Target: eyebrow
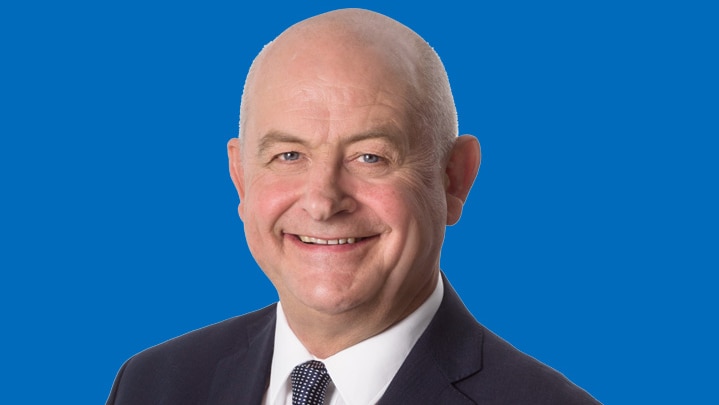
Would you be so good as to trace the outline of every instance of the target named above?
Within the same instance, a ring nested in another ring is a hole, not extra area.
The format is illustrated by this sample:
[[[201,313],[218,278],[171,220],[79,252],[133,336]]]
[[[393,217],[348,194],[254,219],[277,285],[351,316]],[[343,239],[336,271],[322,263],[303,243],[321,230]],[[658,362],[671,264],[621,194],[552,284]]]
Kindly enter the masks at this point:
[[[399,150],[404,150],[406,146],[401,137],[397,135],[395,131],[390,128],[384,127],[379,127],[355,134],[351,135],[341,142],[345,144],[351,144],[371,139],[377,139],[384,140]],[[280,143],[297,144],[306,147],[310,146],[309,142],[295,135],[281,131],[271,130],[260,139],[257,152],[258,157],[262,155],[274,145]]]
[[[300,138],[294,135],[279,131],[274,131],[274,130],[267,133],[260,139],[257,152],[257,156],[261,156],[271,147],[276,144],[281,143],[292,143],[299,144],[303,146],[307,146],[307,142]]]

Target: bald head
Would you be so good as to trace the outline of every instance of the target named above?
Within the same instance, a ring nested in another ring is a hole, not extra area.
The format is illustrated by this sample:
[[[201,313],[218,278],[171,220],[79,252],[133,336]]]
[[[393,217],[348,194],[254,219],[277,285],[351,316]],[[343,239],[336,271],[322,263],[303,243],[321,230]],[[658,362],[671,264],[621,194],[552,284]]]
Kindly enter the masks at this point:
[[[253,62],[246,80],[242,99],[240,121],[240,137],[244,136],[246,125],[253,115],[256,97],[274,83],[292,73],[311,69],[317,77],[328,80],[376,75],[390,76],[404,91],[404,97],[409,111],[414,115],[411,119],[416,123],[418,133],[423,135],[420,141],[439,153],[440,160],[447,155],[457,134],[456,110],[445,70],[437,54],[421,37],[407,27],[388,17],[371,11],[359,9],[342,9],[322,14],[300,22],[290,27],[264,48]]]

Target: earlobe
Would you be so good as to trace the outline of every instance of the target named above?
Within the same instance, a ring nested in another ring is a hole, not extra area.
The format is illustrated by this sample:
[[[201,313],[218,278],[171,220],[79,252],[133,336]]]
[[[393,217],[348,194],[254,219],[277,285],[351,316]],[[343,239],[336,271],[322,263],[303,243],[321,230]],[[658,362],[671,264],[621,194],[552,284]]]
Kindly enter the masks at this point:
[[[239,197],[240,201],[238,208],[239,217],[243,218],[243,206],[242,202],[244,199],[244,176],[241,156],[241,144],[239,138],[231,138],[228,143],[227,146],[230,175]]]
[[[481,160],[481,150],[477,138],[471,135],[463,135],[458,137],[452,150],[447,165],[445,173],[445,190],[447,201],[447,225],[454,225],[460,218],[462,209],[477,174]]]

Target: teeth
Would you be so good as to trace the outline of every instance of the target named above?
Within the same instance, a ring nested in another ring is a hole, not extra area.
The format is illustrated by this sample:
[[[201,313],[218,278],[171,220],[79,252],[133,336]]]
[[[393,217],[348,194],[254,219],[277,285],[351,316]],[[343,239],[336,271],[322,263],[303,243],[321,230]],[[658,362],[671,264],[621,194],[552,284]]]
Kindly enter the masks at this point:
[[[307,243],[328,245],[349,244],[353,244],[362,239],[360,238],[352,238],[330,239],[324,239],[300,235],[299,238],[302,242]]]

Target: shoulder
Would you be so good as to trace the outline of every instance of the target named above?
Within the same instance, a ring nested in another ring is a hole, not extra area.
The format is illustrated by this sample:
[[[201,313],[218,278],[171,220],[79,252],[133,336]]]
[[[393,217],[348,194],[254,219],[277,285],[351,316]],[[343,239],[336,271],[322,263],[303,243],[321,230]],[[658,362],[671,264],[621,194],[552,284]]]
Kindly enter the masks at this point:
[[[522,352],[478,322],[463,304],[456,292],[446,282],[445,295],[441,306],[425,334],[425,340],[420,346],[422,351],[429,351],[434,353],[435,362],[453,386],[474,402],[492,404],[599,404],[594,398],[555,369]]]
[[[209,394],[216,367],[225,359],[234,356],[245,356],[253,340],[271,339],[274,333],[275,315],[275,304],[258,311],[226,320],[185,334],[144,350],[127,360],[118,373],[108,400],[108,404],[193,403]]]
[[[129,360],[136,364],[140,364],[148,361],[156,366],[166,362],[171,363],[186,361],[201,361],[205,359],[220,356],[226,353],[235,351],[246,345],[251,337],[251,333],[258,329],[269,326],[274,326],[275,312],[275,304],[265,308],[243,315],[231,318],[187,333],[142,351]]]
[[[458,385],[468,393],[472,392],[478,396],[492,398],[498,403],[568,404],[599,404],[594,398],[559,372],[551,367],[520,351],[510,344],[482,326],[483,330],[482,367],[480,372]]]

